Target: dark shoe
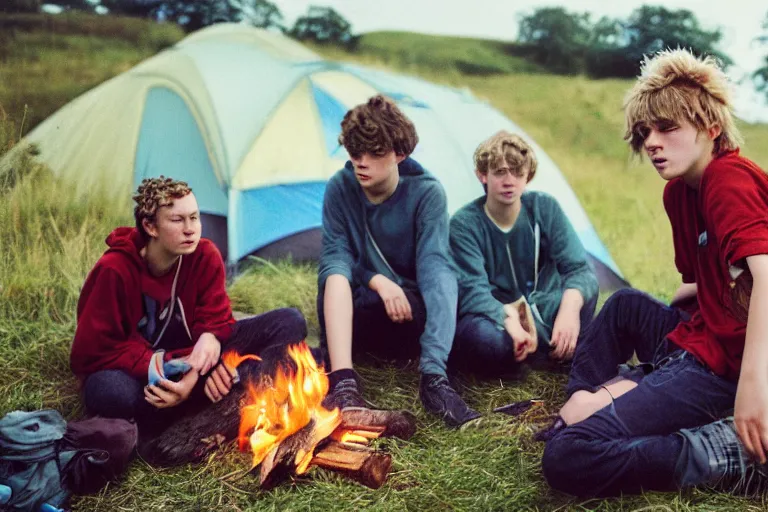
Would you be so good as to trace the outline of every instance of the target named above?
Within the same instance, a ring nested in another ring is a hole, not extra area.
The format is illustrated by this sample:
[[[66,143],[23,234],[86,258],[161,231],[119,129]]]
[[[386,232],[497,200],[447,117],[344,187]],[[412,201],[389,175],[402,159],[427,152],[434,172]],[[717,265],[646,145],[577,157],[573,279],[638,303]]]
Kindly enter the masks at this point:
[[[563,419],[558,415],[548,426],[539,431],[535,433],[533,437],[535,441],[542,442],[546,442],[552,439],[558,433],[562,430],[568,426]]]
[[[336,407],[342,410],[348,407],[359,407],[368,408],[369,406],[362,396],[360,392],[357,380],[353,378],[344,378],[337,383],[332,390],[330,390],[323,402],[323,407],[330,409]]]
[[[752,497],[763,497],[768,491],[768,464],[762,464],[748,455],[736,431],[733,417],[728,417],[693,429],[683,429],[679,432],[686,440],[690,454],[688,468],[680,474],[681,485],[703,485],[733,494]]]
[[[420,398],[425,409],[430,413],[441,417],[448,426],[457,427],[467,422],[480,417],[480,413],[468,407],[463,400],[453,388],[445,376],[434,374],[422,374],[419,389]]]

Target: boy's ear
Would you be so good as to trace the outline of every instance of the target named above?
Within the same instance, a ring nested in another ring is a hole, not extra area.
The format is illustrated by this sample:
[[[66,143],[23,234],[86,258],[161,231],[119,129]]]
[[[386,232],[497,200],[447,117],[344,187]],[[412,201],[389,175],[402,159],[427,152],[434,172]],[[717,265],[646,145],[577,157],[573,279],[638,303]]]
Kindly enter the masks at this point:
[[[481,173],[478,169],[475,169],[475,173],[478,179],[483,185],[487,185],[487,174],[485,174]]]
[[[722,131],[722,129],[719,124],[714,124],[707,129],[707,134],[710,139],[710,140],[714,140],[721,135]]]
[[[396,163],[398,164],[400,163],[408,157],[406,155],[402,155],[396,154]]]
[[[157,227],[155,223],[146,218],[142,219],[142,226],[147,234],[152,238],[156,238],[158,235]]]

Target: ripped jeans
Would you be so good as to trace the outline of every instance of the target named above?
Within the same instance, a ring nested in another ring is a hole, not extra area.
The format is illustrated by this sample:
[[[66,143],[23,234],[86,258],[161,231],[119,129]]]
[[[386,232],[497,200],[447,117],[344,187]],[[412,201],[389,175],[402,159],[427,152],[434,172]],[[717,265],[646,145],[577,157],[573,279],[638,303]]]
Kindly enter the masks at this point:
[[[637,290],[622,290],[611,296],[578,345],[567,389],[569,395],[581,389],[593,391],[602,383],[617,375],[621,367],[636,350],[639,360],[651,363],[641,371],[630,371],[626,376],[638,382],[638,386],[585,420],[564,429],[547,443],[542,462],[543,474],[552,488],[578,496],[607,496],[651,490],[674,490],[683,486],[708,483],[712,476],[705,467],[687,462],[697,459],[697,443],[691,441],[691,430],[732,414],[737,384],[716,375],[689,353],[674,346],[665,337],[682,319],[682,313]]]

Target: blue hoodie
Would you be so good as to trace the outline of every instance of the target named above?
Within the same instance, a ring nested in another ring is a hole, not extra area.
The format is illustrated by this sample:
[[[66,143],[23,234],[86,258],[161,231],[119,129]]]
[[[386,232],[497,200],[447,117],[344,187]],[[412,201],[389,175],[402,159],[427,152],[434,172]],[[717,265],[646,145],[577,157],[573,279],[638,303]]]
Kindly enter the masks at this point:
[[[380,204],[373,204],[366,197],[355,176],[353,165],[349,162],[329,180],[325,193],[323,211],[323,238],[318,280],[319,293],[323,295],[325,282],[330,275],[339,274],[347,278],[353,286],[367,286],[373,275],[382,274],[405,288],[418,292],[424,300],[427,313],[425,329],[420,339],[421,349],[420,368],[421,372],[445,375],[447,361],[455,331],[457,303],[457,284],[449,255],[449,241],[448,218],[445,193],[439,181],[410,157],[399,164],[400,181],[393,195]],[[371,235],[386,261],[382,259],[366,234],[366,218]]]

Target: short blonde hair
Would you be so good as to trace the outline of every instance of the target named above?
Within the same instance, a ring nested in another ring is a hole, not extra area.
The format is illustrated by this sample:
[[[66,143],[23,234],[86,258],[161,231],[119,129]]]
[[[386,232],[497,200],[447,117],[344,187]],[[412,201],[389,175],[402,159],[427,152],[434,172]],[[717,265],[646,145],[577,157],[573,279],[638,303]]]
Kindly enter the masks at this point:
[[[718,155],[726,151],[737,149],[742,140],[734,119],[728,79],[713,56],[698,58],[685,49],[661,51],[651,58],[646,56],[641,66],[641,74],[624,99],[625,127],[624,139],[628,141],[634,153],[640,154],[646,137],[643,128],[660,121],[688,121],[700,131],[705,131],[715,125],[720,126],[721,132],[714,142],[714,154]]]
[[[186,182],[173,180],[172,178],[167,178],[162,175],[156,178],[147,178],[142,180],[133,199],[136,203],[134,210],[134,215],[136,227],[145,239],[149,236],[142,225],[145,218],[151,222],[155,222],[157,213],[160,208],[164,206],[173,206],[173,199],[181,199],[193,191]]]
[[[486,174],[493,169],[506,165],[514,172],[522,175],[524,169],[528,169],[528,183],[534,177],[537,167],[537,159],[531,146],[519,136],[503,130],[498,132],[480,144],[474,154],[474,163],[476,171],[482,174]]]

